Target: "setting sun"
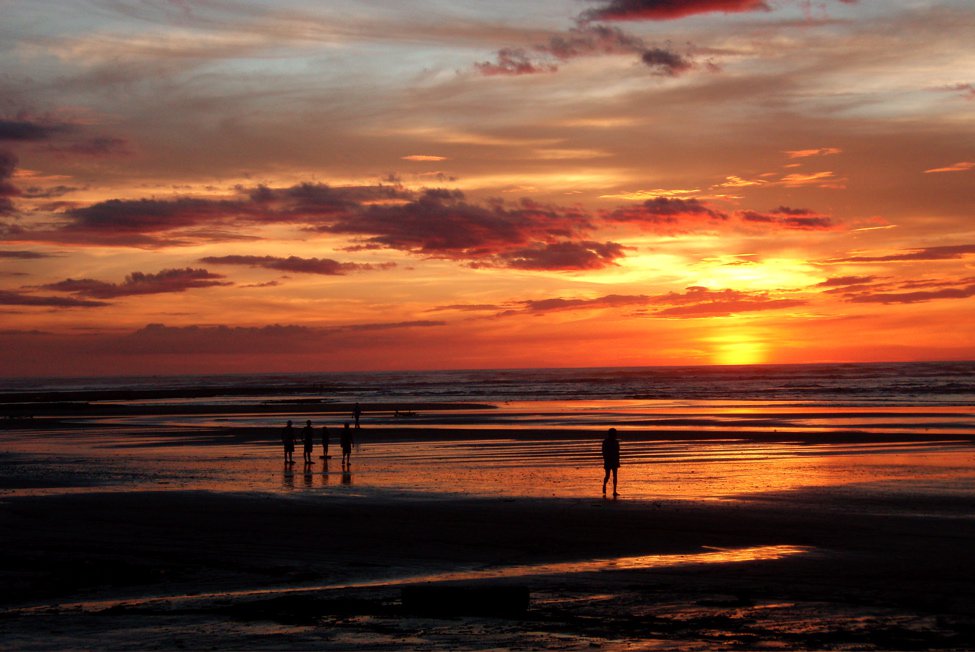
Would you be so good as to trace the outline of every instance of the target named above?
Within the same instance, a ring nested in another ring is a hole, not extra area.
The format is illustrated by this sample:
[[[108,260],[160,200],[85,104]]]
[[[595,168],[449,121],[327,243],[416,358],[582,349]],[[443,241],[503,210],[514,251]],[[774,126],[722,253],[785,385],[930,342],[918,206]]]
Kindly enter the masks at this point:
[[[718,335],[708,339],[708,345],[711,351],[711,363],[719,365],[742,365],[761,364],[767,362],[767,345],[753,333],[747,330],[732,330],[730,333]],[[728,327],[734,329],[733,324]]]
[[[394,369],[900,360],[953,360],[975,358],[975,331],[957,327],[975,320],[975,247],[970,228],[975,173],[969,68],[971,3],[943,0],[928,14],[903,3],[609,0],[522,3],[396,4],[257,2],[240,11],[231,3],[104,3],[100,14],[73,4],[15,1],[3,10],[9,55],[0,62],[0,302],[0,367],[8,375]],[[918,73],[918,59],[940,72],[935,80]]]

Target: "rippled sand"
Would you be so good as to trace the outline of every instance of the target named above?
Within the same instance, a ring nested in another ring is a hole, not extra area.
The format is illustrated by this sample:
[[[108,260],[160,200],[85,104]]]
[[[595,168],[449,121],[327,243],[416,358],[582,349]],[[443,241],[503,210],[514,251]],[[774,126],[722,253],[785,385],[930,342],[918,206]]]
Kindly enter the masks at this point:
[[[968,561],[975,538],[975,455],[969,409],[808,411],[784,406],[652,406],[615,403],[574,410],[552,404],[521,404],[478,413],[367,414],[350,471],[321,458],[318,439],[312,465],[283,465],[277,426],[288,414],[182,417],[153,414],[44,421],[0,432],[0,579],[8,589],[0,606],[0,635],[11,650],[63,647],[148,648],[482,649],[486,648],[731,649],[771,647],[790,649],[915,649],[975,646],[975,573]],[[516,583],[531,590],[531,609],[517,618],[416,617],[402,611],[398,588],[415,582]],[[607,424],[621,429],[623,457],[618,501],[600,496],[599,440]],[[338,454],[334,414],[307,416],[330,425],[333,456]]]

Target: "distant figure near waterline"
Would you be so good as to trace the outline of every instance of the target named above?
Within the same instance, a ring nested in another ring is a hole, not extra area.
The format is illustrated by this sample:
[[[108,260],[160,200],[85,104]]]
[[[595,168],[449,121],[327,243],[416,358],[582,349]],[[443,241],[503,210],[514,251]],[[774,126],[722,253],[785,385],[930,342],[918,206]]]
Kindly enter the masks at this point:
[[[321,430],[322,450],[322,454],[320,459],[327,460],[328,458],[328,434],[327,427],[323,425]]]
[[[302,435],[304,459],[304,463],[307,465],[313,464],[312,455],[314,444],[314,432],[311,421],[307,419],[306,425],[302,430]]]
[[[353,412],[352,410],[354,420],[355,428],[358,429],[360,428],[360,419],[362,412],[362,410],[358,402],[356,402],[353,407]]]
[[[619,495],[617,491],[618,469],[620,465],[620,449],[615,428],[610,428],[605,439],[602,441],[602,452],[603,464],[605,472],[602,488],[603,495],[606,494],[607,483],[612,473],[613,487],[613,496],[616,497]]]
[[[342,463],[343,469],[348,468],[351,463],[351,454],[353,442],[353,434],[349,427],[350,423],[346,422],[340,436],[340,444],[342,451]]]
[[[286,425],[282,433],[282,442],[284,449],[284,458],[285,464],[293,464],[293,455],[295,443],[295,433],[292,425],[292,421],[288,420]]]

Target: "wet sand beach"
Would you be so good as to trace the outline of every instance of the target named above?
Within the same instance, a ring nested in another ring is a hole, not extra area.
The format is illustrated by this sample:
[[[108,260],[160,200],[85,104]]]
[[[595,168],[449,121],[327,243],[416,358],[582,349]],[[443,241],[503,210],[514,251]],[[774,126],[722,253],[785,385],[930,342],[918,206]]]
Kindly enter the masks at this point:
[[[544,410],[517,410],[516,425],[501,406],[490,418],[442,414],[432,423],[375,420],[361,430],[350,473],[338,465],[337,432],[329,422],[334,458],[325,465],[317,439],[314,465],[282,465],[278,428],[255,426],[173,425],[157,414],[122,422],[36,418],[25,427],[1,430],[0,573],[6,589],[0,609],[0,631],[5,649],[97,648],[104,649],[254,648],[301,649],[967,649],[975,646],[975,569],[970,562],[975,536],[975,452],[967,408],[936,417],[937,430],[793,428],[799,418],[758,410],[766,421],[707,430],[630,426],[622,429],[621,499],[602,499],[597,449],[602,432],[583,417],[552,428]],[[528,610],[502,616],[412,613],[401,598],[404,585],[441,582],[472,586],[516,586],[531,592]]]

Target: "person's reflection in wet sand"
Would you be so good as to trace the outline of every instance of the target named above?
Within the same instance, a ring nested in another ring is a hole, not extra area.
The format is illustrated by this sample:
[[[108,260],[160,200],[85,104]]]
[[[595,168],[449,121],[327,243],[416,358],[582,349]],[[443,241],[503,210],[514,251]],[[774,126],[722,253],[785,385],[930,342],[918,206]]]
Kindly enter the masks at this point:
[[[310,464],[306,464],[304,467],[303,479],[303,483],[305,488],[309,488],[313,486],[313,477],[312,468]]]
[[[350,470],[351,464],[351,454],[354,440],[353,433],[349,427],[350,423],[346,422],[340,435],[340,444],[342,452],[342,466],[343,470]]]
[[[342,473],[342,479],[341,481],[343,485],[352,485],[352,476],[351,471],[348,467],[344,467]]]
[[[322,467],[320,484],[323,486],[327,486],[329,483],[329,476],[328,463],[327,458]]]
[[[286,465],[283,472],[282,481],[282,485],[284,489],[289,491],[294,490],[294,472],[290,466],[291,465]]]

